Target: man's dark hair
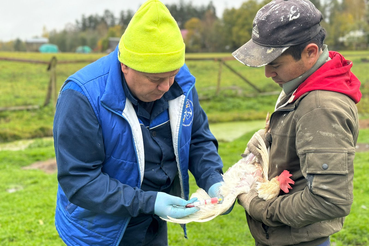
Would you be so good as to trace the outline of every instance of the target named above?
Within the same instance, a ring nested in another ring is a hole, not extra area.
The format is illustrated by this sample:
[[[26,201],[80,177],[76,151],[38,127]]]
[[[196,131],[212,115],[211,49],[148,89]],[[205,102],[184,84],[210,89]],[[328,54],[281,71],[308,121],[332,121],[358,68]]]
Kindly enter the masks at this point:
[[[304,43],[298,45],[292,46],[282,53],[282,55],[290,55],[297,61],[301,59],[301,56],[302,52],[308,44],[313,43],[315,43],[319,48],[320,50],[322,47],[326,36],[326,32],[324,28],[322,28],[318,34],[314,37],[308,41]]]

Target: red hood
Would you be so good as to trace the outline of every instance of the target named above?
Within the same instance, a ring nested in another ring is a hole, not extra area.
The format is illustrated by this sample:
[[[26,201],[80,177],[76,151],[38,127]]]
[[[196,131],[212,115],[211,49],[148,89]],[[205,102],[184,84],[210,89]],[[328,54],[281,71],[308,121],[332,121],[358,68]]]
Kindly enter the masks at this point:
[[[330,51],[328,56],[332,59],[323,65],[315,72],[310,76],[301,84],[299,86],[295,92],[294,92],[292,101],[294,101],[307,92],[315,90],[324,90],[338,92],[344,94],[348,96],[357,104],[360,100],[362,95],[360,91],[360,82],[358,79],[350,70],[352,66],[352,62],[346,59],[340,54],[338,52]]]

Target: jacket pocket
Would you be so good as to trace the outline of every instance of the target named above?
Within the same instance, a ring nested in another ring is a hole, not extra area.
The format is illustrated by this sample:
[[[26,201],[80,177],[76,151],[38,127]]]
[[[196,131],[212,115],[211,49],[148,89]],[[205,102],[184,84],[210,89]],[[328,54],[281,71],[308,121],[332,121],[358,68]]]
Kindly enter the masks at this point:
[[[306,166],[308,174],[339,174],[343,175],[348,174],[347,157],[347,152],[324,152],[320,153],[314,152],[312,153],[306,153]]]
[[[317,152],[307,153],[302,164],[306,171],[306,175],[308,182],[308,186],[310,191],[315,194],[323,197],[332,202],[338,202],[344,200],[350,199],[352,198],[350,190],[349,170],[348,165],[348,152],[337,152]]]
[[[252,217],[245,212],[250,231],[256,242],[260,244],[267,245],[282,245],[284,240],[287,238],[290,238],[290,229],[287,227],[275,227],[275,228],[267,226],[265,224],[255,220],[251,218]],[[274,230],[278,230],[277,234]],[[281,234],[279,230],[281,230]]]

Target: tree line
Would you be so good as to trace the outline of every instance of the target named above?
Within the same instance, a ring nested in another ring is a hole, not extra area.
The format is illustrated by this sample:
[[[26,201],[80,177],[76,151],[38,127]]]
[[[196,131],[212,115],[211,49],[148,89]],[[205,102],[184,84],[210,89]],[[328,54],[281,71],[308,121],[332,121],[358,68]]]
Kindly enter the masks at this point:
[[[187,3],[181,0],[176,4],[170,4],[166,5],[178,24],[181,30],[185,30],[186,52],[231,52],[251,38],[252,22],[257,10],[271,0],[247,0],[238,8],[225,9],[221,17],[216,17],[216,7],[211,1],[206,5],[194,6],[191,2]],[[311,0],[323,14],[324,18],[322,24],[328,33],[326,41],[331,50],[360,50],[368,48],[369,28],[369,0]],[[44,29],[40,37],[45,37],[49,39],[49,43],[56,44],[61,52],[74,52],[78,46],[89,46],[96,52],[105,52],[109,47],[109,37],[121,37],[134,13],[132,10],[122,10],[117,17],[110,10],[105,10],[101,16],[97,14],[88,16],[82,15],[81,19],[77,20],[60,31],[53,30],[49,31]],[[9,42],[0,42],[0,50],[15,51],[26,51],[23,40],[17,39]]]

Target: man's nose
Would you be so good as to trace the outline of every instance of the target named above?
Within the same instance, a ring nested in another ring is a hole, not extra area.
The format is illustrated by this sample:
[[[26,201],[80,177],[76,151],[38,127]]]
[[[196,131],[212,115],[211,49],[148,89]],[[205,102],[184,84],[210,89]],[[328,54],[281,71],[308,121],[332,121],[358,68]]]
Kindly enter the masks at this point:
[[[273,68],[270,66],[266,65],[265,68],[265,77],[270,78],[272,78],[276,76],[277,75]]]
[[[167,78],[163,80],[158,86],[158,90],[162,91],[163,92],[167,92],[170,88],[172,84],[171,79],[172,78]]]

